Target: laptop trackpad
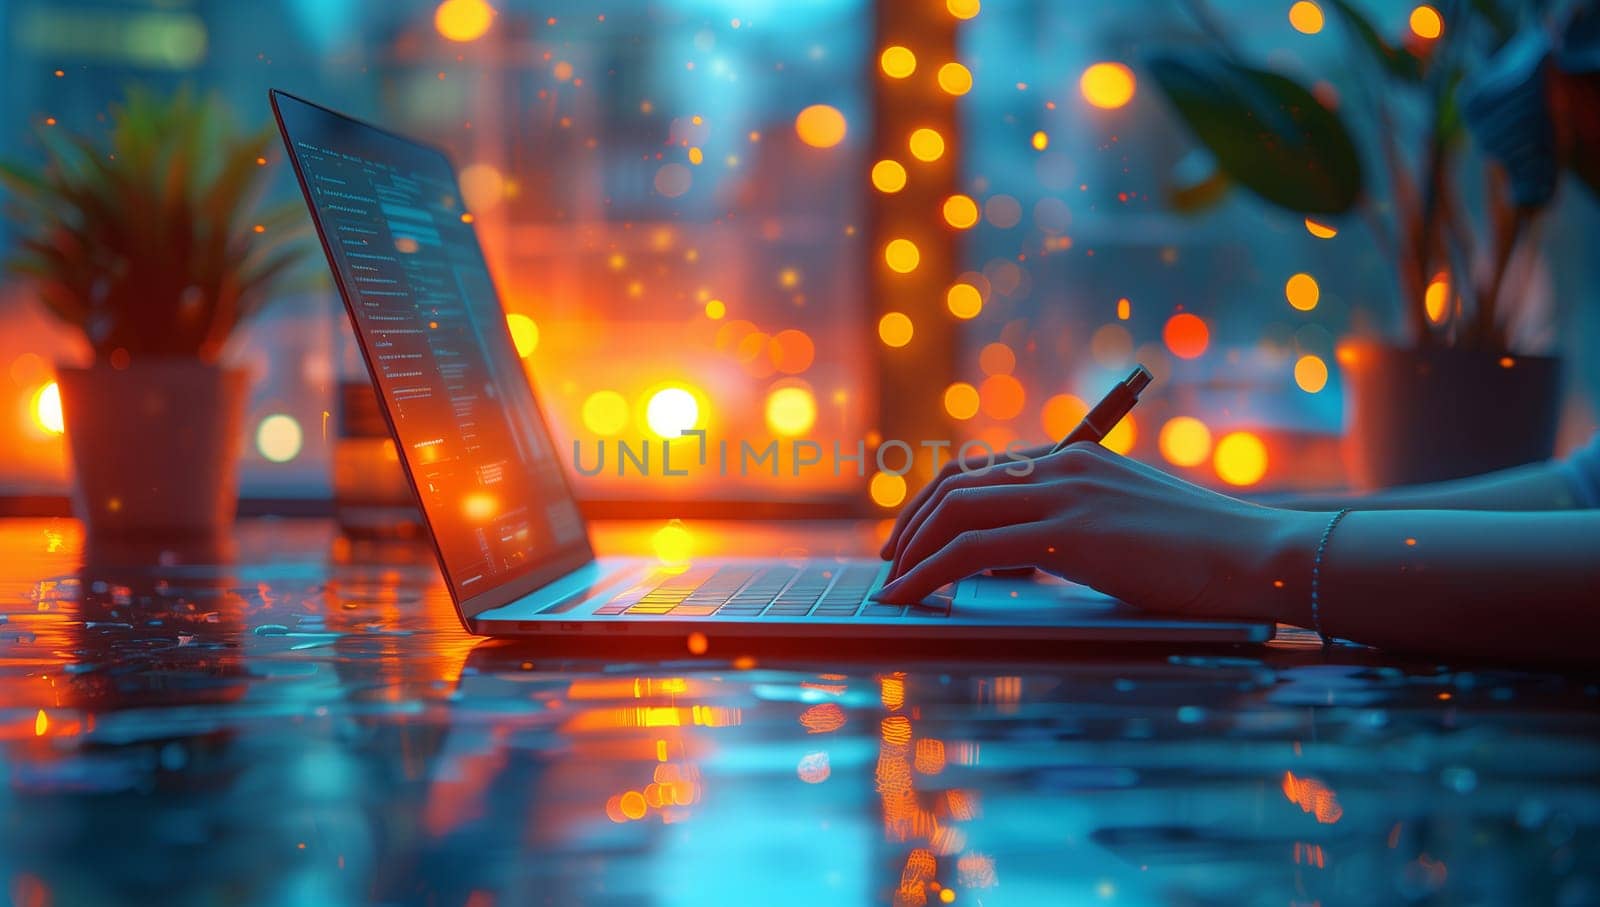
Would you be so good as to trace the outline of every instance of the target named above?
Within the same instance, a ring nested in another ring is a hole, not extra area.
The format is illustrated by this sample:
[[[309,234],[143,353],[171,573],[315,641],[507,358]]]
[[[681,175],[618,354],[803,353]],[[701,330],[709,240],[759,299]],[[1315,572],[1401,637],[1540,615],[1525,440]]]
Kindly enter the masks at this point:
[[[1123,617],[1133,610],[1130,606],[1080,584],[1072,583],[1040,571],[1024,576],[994,576],[983,574],[964,580],[957,585],[952,608],[952,615],[968,617],[992,616],[1014,621],[1035,618],[1044,622],[1056,622],[1069,615],[1074,618]]]

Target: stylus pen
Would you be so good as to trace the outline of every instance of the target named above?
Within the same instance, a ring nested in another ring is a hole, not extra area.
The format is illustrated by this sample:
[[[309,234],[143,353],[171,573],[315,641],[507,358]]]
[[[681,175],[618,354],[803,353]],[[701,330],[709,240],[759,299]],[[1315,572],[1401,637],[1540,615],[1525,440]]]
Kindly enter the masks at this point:
[[[1058,453],[1074,443],[1084,441],[1101,442],[1132,409],[1138,402],[1140,393],[1153,381],[1153,374],[1141,365],[1136,365],[1128,377],[1113,387],[1083,418],[1076,427],[1055,444],[1050,453]]]

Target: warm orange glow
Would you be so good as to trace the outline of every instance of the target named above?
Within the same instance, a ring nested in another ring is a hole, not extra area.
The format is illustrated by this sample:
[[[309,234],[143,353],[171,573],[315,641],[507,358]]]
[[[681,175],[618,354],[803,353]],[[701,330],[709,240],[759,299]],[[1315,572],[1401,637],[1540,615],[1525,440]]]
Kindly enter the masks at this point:
[[[1135,416],[1128,414],[1100,441],[1102,446],[1115,453],[1125,455],[1131,451],[1137,438],[1137,422]]]
[[[1297,386],[1303,391],[1313,394],[1320,392],[1326,385],[1329,377],[1329,370],[1324,360],[1317,356],[1308,354],[1300,357],[1294,367],[1294,376]]]
[[[539,333],[537,325],[529,316],[519,313],[513,313],[506,316],[507,323],[518,357],[527,358],[537,349],[539,338]]]
[[[1291,772],[1286,771],[1282,783],[1282,789],[1287,799],[1299,806],[1305,812],[1313,814],[1317,822],[1324,824],[1336,823],[1342,816],[1343,812],[1335,792],[1324,783],[1314,778],[1296,776]]]
[[[483,36],[492,25],[495,10],[484,0],[445,0],[436,8],[434,21],[436,29],[441,36],[455,42],[471,42]]]
[[[903,707],[905,700],[905,684],[903,671],[886,675],[881,675],[877,678],[880,686],[880,700],[886,709],[893,711],[898,711]]]
[[[697,166],[702,164],[704,159],[704,152],[698,147],[692,147],[688,149],[687,156],[690,163]]]
[[[49,719],[47,714],[44,709],[39,709],[36,715],[34,726],[34,732],[36,736],[43,736],[47,733],[49,726]]]
[[[1331,225],[1317,221],[1307,216],[1304,221],[1305,228],[1311,236],[1321,239],[1330,239],[1336,237],[1338,233],[1337,228]]]
[[[727,313],[726,305],[721,299],[711,299],[706,302],[704,311],[707,317],[712,320],[721,320]]]
[[[1304,273],[1296,273],[1289,278],[1285,285],[1285,295],[1287,300],[1292,307],[1300,311],[1310,311],[1316,308],[1320,300],[1320,288],[1318,283],[1311,275]]]
[[[917,62],[915,54],[908,48],[898,45],[891,45],[883,50],[880,56],[880,67],[883,73],[891,78],[900,79],[907,78],[915,72]]]
[[[1214,467],[1218,475],[1223,481],[1236,486],[1248,486],[1257,483],[1265,474],[1268,464],[1268,456],[1266,447],[1259,437],[1250,432],[1238,431],[1224,436],[1216,445],[1213,460]]]
[[[937,74],[937,81],[943,91],[954,96],[961,96],[966,94],[971,90],[973,82],[971,72],[963,65],[954,61],[942,64]]]
[[[661,438],[678,439],[683,432],[696,426],[700,417],[699,403],[694,394],[682,387],[670,386],[657,391],[650,397],[646,409],[646,423],[649,429]]]
[[[842,113],[835,108],[824,104],[818,104],[805,107],[795,118],[795,128],[798,136],[805,144],[819,148],[830,148],[839,144],[845,137],[847,130],[847,123]]]
[[[1034,149],[1038,151],[1043,151],[1047,149],[1049,144],[1049,137],[1047,133],[1043,131],[1036,131],[1031,138],[1031,144]]]
[[[878,472],[871,478],[869,489],[871,498],[879,507],[890,508],[897,507],[905,499],[907,491],[906,481],[903,477],[884,472]]]
[[[303,444],[303,434],[300,424],[292,416],[280,413],[267,416],[258,424],[255,441],[258,452],[267,460],[277,463],[291,462],[300,452]]]
[[[947,292],[947,306],[952,315],[961,319],[972,319],[982,312],[983,300],[981,290],[969,283],[961,282],[953,285]]]
[[[467,209],[480,212],[489,211],[503,201],[506,195],[505,180],[500,170],[491,164],[479,162],[465,167],[460,171],[458,178],[463,202]]]
[[[709,645],[709,641],[705,634],[698,631],[694,631],[689,634],[686,639],[686,648],[691,654],[696,656],[703,655],[708,651]]]
[[[1178,416],[1167,421],[1162,427],[1158,436],[1158,446],[1164,458],[1176,466],[1193,467],[1203,463],[1211,453],[1212,437],[1209,429],[1201,420],[1188,416]]]
[[[809,734],[829,733],[838,729],[846,723],[847,717],[841,707],[833,703],[821,703],[807,708],[801,715],[799,720]]]
[[[1079,84],[1082,95],[1090,105],[1103,109],[1118,109],[1128,104],[1136,93],[1136,82],[1134,74],[1130,68],[1120,62],[1099,62],[1088,67],[1081,76]]]
[[[785,437],[801,437],[812,428],[816,421],[817,407],[812,393],[804,387],[789,386],[777,389],[768,396],[765,408],[766,425],[776,434]]]
[[[977,16],[980,10],[980,0],[946,0],[946,6],[949,13],[957,19],[967,20]]]
[[[1444,23],[1441,15],[1435,8],[1426,4],[1416,6],[1412,11],[1409,18],[1409,25],[1411,30],[1416,36],[1425,40],[1433,40],[1439,38],[1442,34]]]
[[[977,388],[967,382],[956,382],[947,387],[943,396],[944,408],[951,417],[958,420],[968,420],[977,414],[980,404],[980,398]]]
[[[1014,371],[1016,364],[1016,354],[1006,343],[994,342],[984,346],[980,352],[979,359],[979,368],[987,375],[1010,374]]]
[[[1175,356],[1185,359],[1194,359],[1204,354],[1209,344],[1209,328],[1203,319],[1191,313],[1178,313],[1169,318],[1163,329],[1163,340],[1169,349]]]
[[[976,224],[979,216],[978,206],[972,198],[963,194],[956,194],[950,196],[944,201],[942,211],[945,222],[956,229],[967,229]]]
[[[887,243],[884,250],[884,259],[889,268],[897,273],[905,274],[916,270],[920,262],[920,252],[916,244],[907,238],[896,238]]]
[[[1085,401],[1073,394],[1059,394],[1048,398],[1041,411],[1041,420],[1045,435],[1052,440],[1058,439],[1069,433],[1087,413],[1088,407]]]
[[[1450,292],[1449,278],[1447,272],[1440,272],[1433,277],[1425,290],[1424,302],[1426,316],[1432,324],[1441,324],[1449,314]]]
[[[914,325],[908,316],[900,312],[889,312],[879,320],[878,331],[880,338],[885,345],[895,348],[904,347],[911,341],[914,333]]]
[[[914,749],[913,766],[920,774],[931,775],[938,774],[943,771],[946,763],[945,746],[942,740],[930,738],[916,740]]]
[[[878,161],[872,168],[870,176],[873,186],[882,192],[889,194],[897,193],[904,188],[907,182],[907,173],[903,165],[896,161],[888,159]]]
[[[1324,15],[1320,7],[1315,3],[1308,0],[1300,0],[1291,6],[1288,14],[1291,25],[1298,31],[1304,34],[1316,34],[1323,30],[1324,24]]]
[[[815,345],[810,336],[799,329],[787,329],[774,334],[769,343],[769,354],[775,369],[785,374],[799,374],[809,369],[814,362],[815,354]]]
[[[483,522],[492,518],[498,511],[498,503],[494,496],[486,492],[475,492],[465,496],[462,502],[462,509],[465,516],[475,522]]]
[[[648,809],[648,805],[642,793],[630,790],[621,796],[619,802],[619,809],[626,818],[636,820],[643,818]]]
[[[64,419],[58,382],[52,381],[40,387],[34,394],[30,408],[36,424],[44,431],[53,434],[61,434],[64,430]]]
[[[621,394],[610,390],[602,390],[590,394],[584,401],[581,411],[581,419],[586,428],[594,434],[602,436],[612,436],[621,432],[628,424],[630,416],[628,403]]]
[[[943,137],[938,131],[931,128],[923,127],[912,131],[908,141],[908,146],[912,155],[920,161],[929,162],[935,161],[943,156],[945,149],[945,143]]]
[[[1121,321],[1128,321],[1131,317],[1131,302],[1127,297],[1117,299],[1116,310],[1117,319]]]
[[[997,374],[986,378],[981,384],[979,390],[982,411],[991,418],[1000,421],[1010,420],[1018,416],[1024,408],[1026,400],[1025,389],[1019,380],[1009,374]]]
[[[664,565],[678,565],[688,563],[692,558],[694,538],[691,532],[678,520],[671,520],[651,535],[651,547],[658,560]]]

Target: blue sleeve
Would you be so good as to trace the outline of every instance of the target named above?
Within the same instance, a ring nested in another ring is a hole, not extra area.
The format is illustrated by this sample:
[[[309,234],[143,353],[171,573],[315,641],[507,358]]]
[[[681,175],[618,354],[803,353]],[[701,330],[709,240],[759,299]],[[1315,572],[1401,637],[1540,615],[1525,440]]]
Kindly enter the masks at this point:
[[[1587,445],[1561,464],[1572,490],[1576,506],[1581,509],[1593,509],[1600,508],[1600,433]]]

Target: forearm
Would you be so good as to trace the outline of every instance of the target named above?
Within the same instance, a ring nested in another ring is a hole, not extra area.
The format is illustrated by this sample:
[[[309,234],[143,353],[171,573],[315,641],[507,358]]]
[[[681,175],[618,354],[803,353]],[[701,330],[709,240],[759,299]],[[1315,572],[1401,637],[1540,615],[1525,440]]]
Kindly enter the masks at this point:
[[[1286,584],[1281,619],[1306,627],[1319,626],[1326,634],[1384,648],[1446,654],[1528,659],[1577,659],[1594,657],[1594,633],[1600,629],[1600,510],[1559,513],[1487,513],[1424,511],[1350,512],[1332,534],[1322,552],[1317,615],[1311,614],[1310,575],[1317,545],[1332,514],[1297,514],[1287,522],[1282,572],[1294,571],[1294,579]]]
[[[1288,506],[1301,510],[1336,510],[1345,507],[1362,510],[1414,510],[1423,509],[1513,511],[1537,511],[1570,510],[1575,506],[1571,489],[1557,462],[1546,462],[1450,481],[1382,490],[1368,495],[1331,495],[1294,500]]]

